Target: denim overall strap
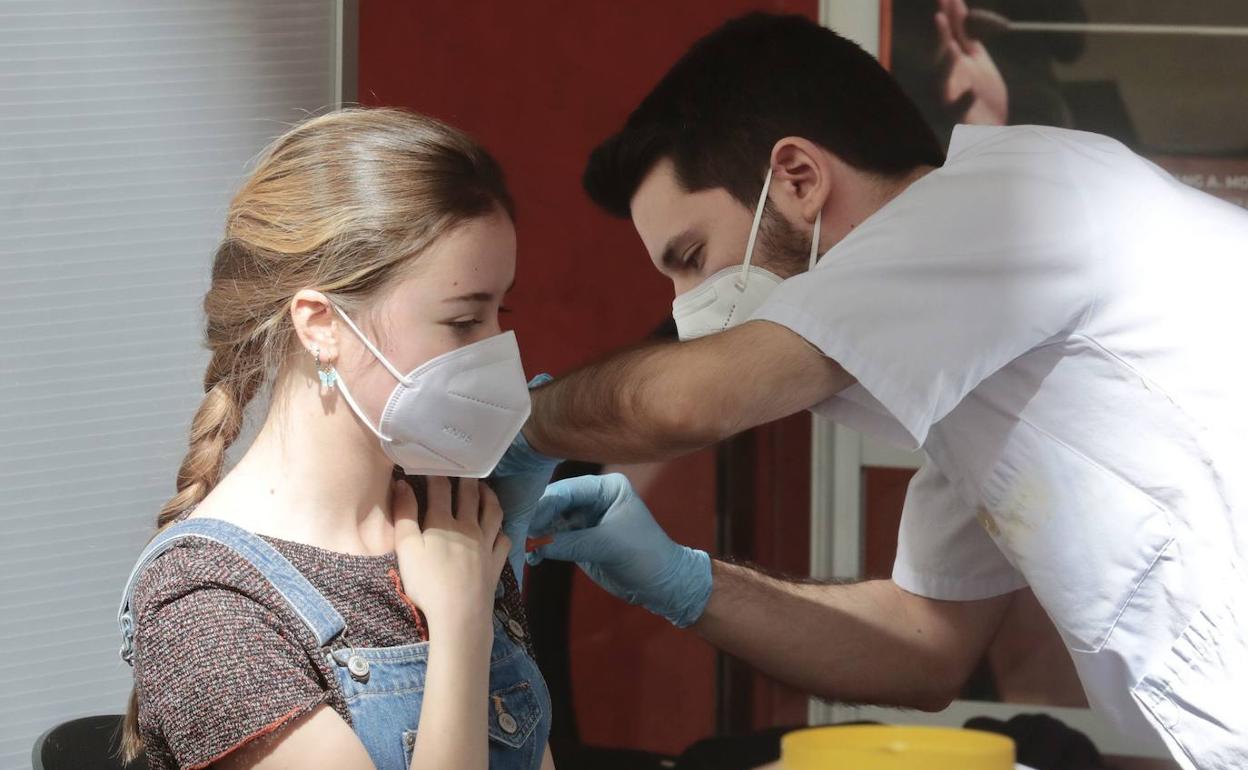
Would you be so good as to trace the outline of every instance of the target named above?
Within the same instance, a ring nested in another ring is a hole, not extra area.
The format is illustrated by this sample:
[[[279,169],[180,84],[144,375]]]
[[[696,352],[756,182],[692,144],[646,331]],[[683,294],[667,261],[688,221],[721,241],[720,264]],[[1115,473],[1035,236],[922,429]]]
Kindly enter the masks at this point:
[[[345,631],[345,621],[337,611],[285,557],[259,536],[224,520],[202,517],[186,519],[169,527],[156,536],[142,552],[127,581],[118,614],[118,622],[123,641],[120,654],[124,661],[133,666],[133,647],[134,619],[131,605],[134,587],[140,574],[158,557],[179,541],[189,537],[198,537],[216,542],[230,548],[249,562],[267,579],[313,633],[319,646],[324,647]]]

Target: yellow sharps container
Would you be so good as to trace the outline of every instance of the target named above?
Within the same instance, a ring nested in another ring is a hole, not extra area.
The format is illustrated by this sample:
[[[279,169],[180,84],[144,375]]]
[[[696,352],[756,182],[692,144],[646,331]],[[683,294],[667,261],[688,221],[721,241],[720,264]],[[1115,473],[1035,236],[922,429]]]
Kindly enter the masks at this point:
[[[849,725],[811,728],[790,732],[782,737],[780,766],[785,770],[1014,770],[1015,744],[1008,738],[994,733],[950,728],[877,725]]]

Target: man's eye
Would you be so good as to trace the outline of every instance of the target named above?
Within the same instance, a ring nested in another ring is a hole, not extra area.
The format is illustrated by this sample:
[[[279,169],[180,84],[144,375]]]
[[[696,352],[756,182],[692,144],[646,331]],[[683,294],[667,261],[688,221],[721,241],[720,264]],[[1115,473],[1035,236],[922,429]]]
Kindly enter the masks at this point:
[[[686,270],[695,271],[699,269],[701,265],[701,259],[703,248],[701,244],[687,252],[681,266]]]

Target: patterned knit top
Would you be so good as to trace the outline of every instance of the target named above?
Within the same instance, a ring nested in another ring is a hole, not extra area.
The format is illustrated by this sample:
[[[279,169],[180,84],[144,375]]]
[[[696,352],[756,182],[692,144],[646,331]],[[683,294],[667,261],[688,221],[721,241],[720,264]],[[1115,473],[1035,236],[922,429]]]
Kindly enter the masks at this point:
[[[247,561],[224,545],[198,537],[180,541],[143,571],[134,589],[135,645],[134,669],[140,731],[151,770],[206,767],[254,738],[274,732],[323,703],[333,708],[349,725],[352,721],[344,697],[311,632],[265,578]],[[321,592],[346,621],[352,644],[363,647],[385,647],[416,643],[428,638],[423,616],[402,590],[395,554],[353,555],[261,535]],[[512,570],[503,568],[503,603],[511,616],[525,622],[520,594]]]

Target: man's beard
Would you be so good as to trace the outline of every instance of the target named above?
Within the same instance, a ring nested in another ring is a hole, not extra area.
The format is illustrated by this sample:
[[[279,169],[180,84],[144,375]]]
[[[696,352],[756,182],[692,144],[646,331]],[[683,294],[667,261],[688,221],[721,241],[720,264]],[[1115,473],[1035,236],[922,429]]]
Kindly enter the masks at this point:
[[[773,206],[767,205],[763,213],[753,262],[782,278],[787,278],[806,271],[809,265],[810,251],[810,236],[803,234],[775,210]]]

